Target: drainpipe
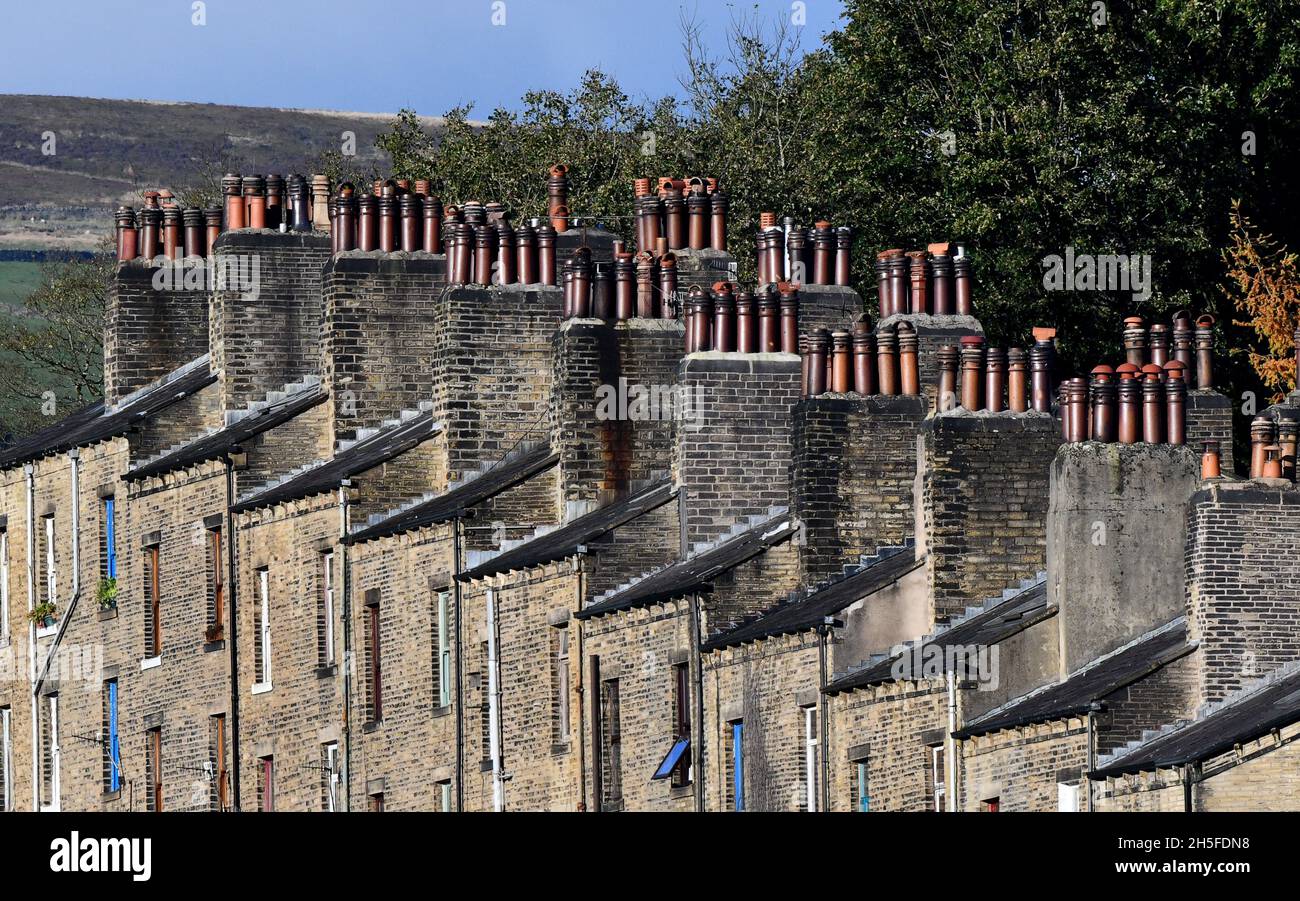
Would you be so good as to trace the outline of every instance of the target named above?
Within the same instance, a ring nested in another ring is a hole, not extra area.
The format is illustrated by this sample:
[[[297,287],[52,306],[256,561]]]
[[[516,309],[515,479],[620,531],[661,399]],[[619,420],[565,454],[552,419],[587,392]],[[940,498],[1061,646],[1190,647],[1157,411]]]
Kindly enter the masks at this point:
[[[489,746],[492,770],[494,812],[502,812],[504,808],[504,786],[501,756],[501,692],[498,654],[499,650],[497,588],[489,588],[486,593],[488,650]]]
[[[820,811],[825,812],[829,811],[830,792],[828,783],[829,769],[828,725],[827,720],[828,699],[824,689],[828,685],[827,670],[827,638],[832,629],[839,624],[832,616],[826,616],[818,629],[819,646],[818,715],[819,724],[820,766],[821,797],[819,804]]]
[[[40,754],[38,717],[39,711],[36,683],[36,623],[29,618],[29,637],[28,646],[29,668],[29,684],[31,688],[31,732],[33,811],[40,812]],[[36,563],[34,558],[36,550],[34,515],[35,496],[34,465],[28,462],[24,467],[26,487],[27,539],[28,613],[36,608]]]
[[[694,683],[695,703],[693,736],[691,738],[695,812],[704,812],[705,805],[704,723],[703,680],[701,647],[702,637],[701,632],[700,593],[695,591],[690,597],[691,643],[691,665],[694,675]]]
[[[1092,772],[1096,766],[1096,736],[1095,715],[1102,708],[1098,701],[1090,704],[1087,716],[1086,749],[1087,755],[1087,771]],[[1083,781],[1085,796],[1085,812],[1094,812],[1092,781],[1085,772]]]
[[[242,455],[242,449],[235,447],[228,449],[224,459],[226,482],[226,504],[225,531],[228,545],[226,591],[226,603],[228,626],[230,685],[231,746],[233,767],[232,780],[232,795],[233,807],[236,812],[241,809],[240,778],[241,773],[239,691],[237,616],[238,577],[235,527],[233,509],[235,498],[234,472],[237,458]]]
[[[464,752],[463,670],[462,661],[463,636],[462,617],[462,588],[460,579],[462,560],[462,536],[464,511],[458,511],[453,520],[453,554],[452,577],[454,598],[455,634],[455,721],[456,743],[455,765],[456,769],[456,812],[463,812]]]
[[[351,739],[352,661],[352,606],[351,575],[346,538],[349,530],[350,510],[349,490],[351,486],[351,479],[343,479],[339,487],[340,529],[341,539],[340,544],[343,594],[342,607],[344,648],[343,689],[344,699],[343,714],[344,766],[344,810],[351,812]]]
[[[1184,813],[1190,813],[1194,811],[1193,798],[1193,788],[1196,781],[1195,775],[1193,771],[1193,765],[1189,763],[1184,765],[1183,769],[1184,809]]]
[[[946,794],[946,808],[948,812],[957,812],[956,791],[957,787],[956,744],[953,734],[957,728],[957,703],[955,670],[950,667],[947,671],[947,697],[948,728],[945,738],[946,749],[945,753],[948,787]]]
[[[583,662],[585,658],[585,644],[583,626],[584,621],[575,617],[571,619],[577,631],[577,658],[579,662],[579,677],[577,681],[578,706],[578,732],[577,741],[579,756],[579,801],[578,810],[584,813],[587,809],[586,763],[586,738],[585,681],[583,677]],[[581,611],[586,588],[585,557],[579,556],[577,560],[577,588],[578,594],[577,609]]]

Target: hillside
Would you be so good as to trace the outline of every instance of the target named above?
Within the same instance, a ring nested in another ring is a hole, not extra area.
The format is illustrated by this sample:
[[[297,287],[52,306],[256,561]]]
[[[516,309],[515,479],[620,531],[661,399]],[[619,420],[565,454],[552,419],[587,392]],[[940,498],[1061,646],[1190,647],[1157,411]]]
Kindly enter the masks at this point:
[[[258,173],[308,171],[310,162],[327,149],[339,150],[343,131],[356,134],[356,152],[364,168],[380,159],[373,142],[393,118],[391,113],[362,113],[246,107],[206,104],[0,94],[0,248],[91,249],[111,226],[111,209],[149,187],[172,187],[192,181],[196,173],[221,161]],[[42,134],[48,130],[56,134],[56,154],[42,155]],[[435,128],[439,120],[427,117],[426,123]]]

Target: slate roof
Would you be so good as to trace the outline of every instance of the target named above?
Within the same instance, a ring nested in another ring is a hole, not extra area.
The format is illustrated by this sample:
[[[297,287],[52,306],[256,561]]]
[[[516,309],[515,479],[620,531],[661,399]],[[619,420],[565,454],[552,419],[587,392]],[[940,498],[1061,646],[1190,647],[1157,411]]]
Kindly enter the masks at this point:
[[[1197,646],[1186,641],[1186,617],[1179,618],[1084,666],[1063,681],[1038,689],[985,714],[956,733],[957,738],[967,738],[1022,726],[1086,714],[1093,702],[1144,678],[1171,662],[1191,652]]]
[[[94,444],[126,434],[130,429],[182,399],[199,391],[216,380],[208,365],[208,356],[204,355],[144,388],[126,397],[112,409],[100,401],[78,410],[62,420],[23,439],[0,451],[0,471],[43,457]]]
[[[1007,589],[1001,597],[986,601],[982,607],[968,608],[966,615],[935,634],[915,642],[902,652],[889,655],[877,655],[863,665],[851,670],[829,683],[824,689],[829,695],[896,681],[894,673],[896,663],[905,656],[916,654],[932,647],[943,649],[958,646],[990,647],[1055,614],[1057,609],[1047,604],[1046,573],[1041,573],[1034,579],[1023,582],[1020,587]]]
[[[464,582],[500,573],[528,568],[572,556],[578,549],[624,524],[661,506],[671,500],[677,494],[668,478],[652,486],[579,517],[566,524],[540,533],[495,555],[463,572],[460,577]]]
[[[712,548],[649,573],[637,580],[597,599],[576,614],[577,618],[584,619],[671,600],[699,591],[711,590],[713,580],[773,546],[795,535],[795,520],[786,510],[727,538]]]
[[[864,560],[860,567],[835,580],[793,595],[774,608],[735,627],[718,634],[703,643],[702,650],[708,652],[780,635],[792,634],[813,629],[822,624],[824,619],[896,581],[923,564],[915,556],[911,542],[903,546],[884,549],[877,554]]]
[[[359,543],[418,529],[448,521],[460,511],[474,506],[558,464],[559,455],[551,452],[546,443],[501,461],[478,476],[461,483],[451,490],[394,513],[389,514],[354,532],[348,538],[349,543]]]
[[[421,411],[396,421],[337,451],[331,459],[313,464],[274,482],[258,487],[233,506],[233,512],[243,512],[334,490],[344,481],[384,463],[413,448],[439,432],[442,427],[428,411]]]
[[[242,417],[228,425],[171,450],[128,471],[122,478],[127,481],[134,481],[184,468],[209,460],[221,458],[231,447],[243,444],[255,437],[291,419],[324,401],[328,397],[325,391],[317,382],[305,386],[274,402],[260,402],[252,406]]]
[[[1180,725],[1166,728],[1154,736],[1130,745],[1102,759],[1096,769],[1089,774],[1094,779],[1171,767],[1207,760],[1229,751],[1238,746],[1300,721],[1300,662],[1285,667],[1216,705],[1199,719]]]

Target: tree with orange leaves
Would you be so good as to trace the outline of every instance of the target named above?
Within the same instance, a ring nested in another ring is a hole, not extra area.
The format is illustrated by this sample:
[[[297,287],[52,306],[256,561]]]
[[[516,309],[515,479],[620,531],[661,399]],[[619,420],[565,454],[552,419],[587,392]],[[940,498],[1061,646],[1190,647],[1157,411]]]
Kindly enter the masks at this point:
[[[1224,290],[1239,313],[1249,317],[1235,324],[1253,328],[1259,340],[1257,347],[1248,350],[1250,364],[1265,386],[1276,392],[1272,400],[1279,400],[1296,385],[1295,331],[1300,321],[1300,274],[1297,270],[1297,255],[1259,230],[1241,210],[1239,201],[1234,201],[1230,218],[1231,226],[1229,245],[1223,252],[1228,283]]]

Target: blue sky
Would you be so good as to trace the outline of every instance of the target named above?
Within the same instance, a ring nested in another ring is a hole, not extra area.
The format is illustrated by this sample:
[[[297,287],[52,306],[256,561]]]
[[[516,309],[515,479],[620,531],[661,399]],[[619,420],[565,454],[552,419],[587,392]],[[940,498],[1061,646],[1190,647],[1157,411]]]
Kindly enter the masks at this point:
[[[0,93],[27,93],[386,112],[409,106],[426,115],[438,115],[457,103],[473,103],[472,117],[484,117],[496,107],[518,108],[521,95],[531,88],[571,89],[585,70],[598,67],[614,75],[627,93],[637,98],[679,93],[678,77],[683,73],[679,21],[682,10],[696,18],[713,50],[722,51],[731,18],[738,14],[791,17],[793,0],[296,0],[205,0],[206,25],[192,25],[192,0],[5,0],[6,46],[0,58]],[[803,49],[814,49],[840,22],[843,0],[801,0],[806,22],[801,34]]]

